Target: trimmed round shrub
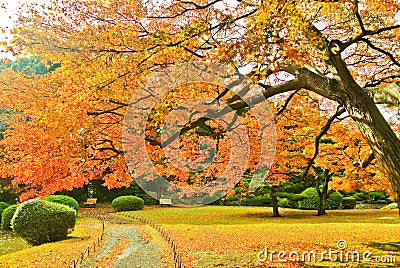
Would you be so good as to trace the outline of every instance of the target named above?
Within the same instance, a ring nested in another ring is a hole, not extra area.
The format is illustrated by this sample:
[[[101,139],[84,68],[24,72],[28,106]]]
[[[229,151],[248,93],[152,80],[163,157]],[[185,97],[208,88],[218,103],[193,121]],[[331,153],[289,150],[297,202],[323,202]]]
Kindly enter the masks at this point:
[[[2,217],[2,212],[8,207],[11,205],[5,202],[0,202],[0,221]]]
[[[33,199],[19,205],[11,221],[12,229],[20,236],[33,245],[39,245],[44,243],[62,240],[67,238],[69,232],[74,228],[76,220],[76,214],[75,210],[65,205],[46,201],[44,200]]]
[[[11,229],[11,220],[18,206],[19,205],[12,205],[3,210],[1,217],[1,228],[5,230],[7,230]]]
[[[55,203],[66,205],[74,209],[78,215],[79,205],[78,201],[71,197],[62,195],[49,195],[51,196],[47,196],[44,200]]]
[[[301,194],[304,198],[304,199],[298,202],[298,208],[301,209],[316,209],[318,208],[319,200],[318,194],[316,189],[313,187],[312,187],[305,189]]]
[[[356,202],[357,202],[356,198],[352,197],[346,197],[344,198],[343,199],[343,206],[342,204],[343,209],[354,209],[356,206]]]
[[[248,206],[267,206],[271,204],[271,199],[269,195],[259,195],[261,196],[256,196],[242,200],[241,203],[241,205]]]
[[[326,204],[326,208],[329,209],[338,209],[342,207],[343,200],[343,196],[338,192],[332,192],[327,199]]]
[[[112,202],[112,206],[115,212],[116,211],[131,211],[143,209],[144,205],[144,201],[140,198],[135,196],[122,196],[115,198]]]

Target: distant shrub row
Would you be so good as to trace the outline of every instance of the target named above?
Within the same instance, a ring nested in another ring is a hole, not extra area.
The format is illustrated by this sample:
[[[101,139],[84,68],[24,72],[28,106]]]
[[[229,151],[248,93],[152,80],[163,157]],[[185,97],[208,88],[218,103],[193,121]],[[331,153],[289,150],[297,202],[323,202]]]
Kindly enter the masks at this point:
[[[285,207],[303,209],[312,209],[314,210],[318,208],[319,197],[317,192],[314,187],[310,187],[305,190],[300,194],[286,193],[278,193],[278,207]],[[221,205],[230,205],[234,206],[238,205],[247,206],[272,206],[272,201],[270,195],[268,194],[261,195],[248,198],[240,199],[243,198],[239,195],[233,195],[228,197],[222,201],[216,202],[216,204]],[[338,192],[334,192],[329,195],[327,200],[326,207],[328,209],[351,209],[355,208],[356,204],[356,199],[352,197],[344,197]]]
[[[318,209],[319,201],[319,197],[317,191],[314,187],[310,187],[305,190],[300,194],[304,196],[303,200],[298,202],[298,208],[301,209]],[[329,195],[329,196],[326,201],[326,209],[338,209],[342,207],[343,201],[343,196],[338,192],[334,192]]]
[[[61,195],[51,195],[41,200],[37,199],[33,199],[18,205],[10,205],[4,202],[0,202],[0,219],[2,229],[12,229],[20,236],[26,240],[32,245],[39,245],[44,243],[62,240],[67,238],[69,232],[74,228],[79,208],[79,204],[74,198]],[[121,196],[116,198],[112,202],[112,206],[115,211],[124,211],[139,210],[144,207],[144,200],[135,196]]]

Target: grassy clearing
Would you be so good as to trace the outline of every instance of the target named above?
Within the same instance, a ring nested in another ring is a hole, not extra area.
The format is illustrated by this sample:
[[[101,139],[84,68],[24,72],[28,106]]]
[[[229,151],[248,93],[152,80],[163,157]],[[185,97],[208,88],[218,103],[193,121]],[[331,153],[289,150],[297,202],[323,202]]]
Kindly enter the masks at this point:
[[[9,254],[7,254],[0,256],[0,267],[22,267],[26,268],[31,267],[67,267],[72,259],[79,253],[92,243],[101,233],[101,224],[99,220],[92,218],[81,217],[83,218],[77,218],[77,222],[74,231],[69,235],[70,239],[53,243],[49,243],[29,248]]]
[[[362,253],[367,250],[373,253],[371,259],[377,256],[396,255],[398,267],[400,259],[398,247],[400,239],[400,219],[396,211],[390,210],[345,210],[329,211],[327,216],[319,217],[315,216],[315,211],[303,211],[287,209],[282,209],[282,218],[271,218],[272,212],[270,208],[254,207],[231,207],[207,206],[194,208],[167,208],[151,207],[141,211],[131,212],[150,218],[163,225],[171,234],[177,242],[181,252],[185,257],[185,263],[194,267],[268,267],[268,265],[287,267],[306,266],[340,266],[340,264],[326,261],[319,263],[305,263],[293,262],[281,264],[276,259],[274,263],[257,261],[257,253],[266,247],[270,250],[287,252],[294,251],[301,253],[307,250],[313,250],[319,254],[325,250],[332,249],[337,249],[336,244],[337,240],[344,240],[349,244],[345,251],[356,250]],[[365,267],[373,267],[372,263],[364,263]],[[387,263],[377,267],[391,267]],[[351,262],[346,264],[351,267]]]

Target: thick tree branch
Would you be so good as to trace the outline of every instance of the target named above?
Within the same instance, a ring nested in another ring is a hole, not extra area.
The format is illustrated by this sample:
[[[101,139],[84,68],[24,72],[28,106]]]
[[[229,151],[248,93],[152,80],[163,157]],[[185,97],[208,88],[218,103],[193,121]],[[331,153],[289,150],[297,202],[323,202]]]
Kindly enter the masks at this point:
[[[385,87],[381,88],[377,87],[371,88],[366,88],[365,90],[368,94],[374,101],[375,103],[380,104],[392,104],[390,105],[400,106],[400,87],[397,83],[392,83]]]
[[[362,169],[363,168],[366,168],[375,158],[375,157],[372,151],[370,151],[369,155],[365,158],[361,164]]]
[[[271,86],[267,88],[269,90],[264,90],[262,94],[253,96],[246,99],[242,101],[231,103],[233,104],[228,105],[223,108],[216,111],[209,111],[206,115],[195,120],[187,123],[180,131],[175,132],[169,136],[166,140],[161,143],[154,140],[147,140],[152,144],[157,144],[165,147],[172,143],[175,140],[182,134],[201,125],[207,121],[211,118],[218,118],[229,113],[233,111],[237,111],[244,108],[254,106],[262,102],[267,98],[282,93],[303,88],[305,84],[303,79],[294,79],[289,81],[275,86]]]

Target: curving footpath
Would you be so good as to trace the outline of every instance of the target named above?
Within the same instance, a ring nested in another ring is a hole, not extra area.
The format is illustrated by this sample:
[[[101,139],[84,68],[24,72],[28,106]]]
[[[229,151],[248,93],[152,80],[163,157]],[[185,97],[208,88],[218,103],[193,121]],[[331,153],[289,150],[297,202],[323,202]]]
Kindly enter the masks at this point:
[[[129,222],[119,218],[116,218],[110,215],[105,215],[107,225],[112,225],[113,227],[106,228],[107,232],[106,239],[96,254],[91,257],[80,265],[78,267],[90,268],[99,267],[113,267],[117,268],[136,267],[151,268],[162,267],[166,266],[161,263],[161,257],[160,253],[162,249],[162,245],[145,239],[141,234],[140,230]]]

